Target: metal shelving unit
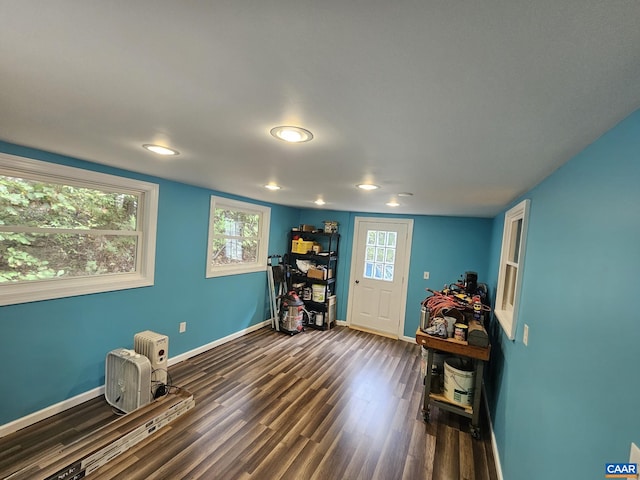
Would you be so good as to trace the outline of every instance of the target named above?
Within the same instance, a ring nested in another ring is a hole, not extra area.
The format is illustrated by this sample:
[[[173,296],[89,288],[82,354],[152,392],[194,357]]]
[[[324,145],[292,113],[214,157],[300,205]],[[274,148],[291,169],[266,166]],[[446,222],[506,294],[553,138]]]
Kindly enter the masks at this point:
[[[324,302],[318,302],[299,296],[304,300],[306,311],[322,313],[323,320],[321,325],[316,325],[315,321],[309,321],[309,327],[324,330],[330,329],[335,324],[336,316],[336,281],[338,261],[338,252],[340,237],[339,233],[311,232],[289,231],[289,252],[286,260],[290,268],[291,284],[304,284],[306,288],[310,288],[314,285],[324,285]],[[298,271],[296,260],[307,260],[319,266],[325,266],[327,271],[331,270],[331,277],[326,279],[312,278]],[[311,250],[305,253],[293,252],[291,247],[294,236],[298,236],[306,240],[318,243],[322,248],[321,252],[315,253]]]

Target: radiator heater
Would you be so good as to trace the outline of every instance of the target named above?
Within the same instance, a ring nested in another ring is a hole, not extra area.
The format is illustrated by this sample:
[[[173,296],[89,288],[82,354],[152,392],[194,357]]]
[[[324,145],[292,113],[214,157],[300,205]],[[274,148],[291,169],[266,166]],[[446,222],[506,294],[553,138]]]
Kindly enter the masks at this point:
[[[151,402],[152,398],[151,380],[152,376],[151,364],[148,358],[131,350],[122,348],[111,351],[107,355],[105,365],[105,398],[108,403],[123,412],[128,413]]]
[[[167,336],[149,330],[134,334],[134,346],[135,352],[148,358],[151,365],[151,375],[152,391],[154,398],[166,393],[166,388],[168,376],[167,371],[168,366],[167,362],[168,358],[168,344],[169,340]]]

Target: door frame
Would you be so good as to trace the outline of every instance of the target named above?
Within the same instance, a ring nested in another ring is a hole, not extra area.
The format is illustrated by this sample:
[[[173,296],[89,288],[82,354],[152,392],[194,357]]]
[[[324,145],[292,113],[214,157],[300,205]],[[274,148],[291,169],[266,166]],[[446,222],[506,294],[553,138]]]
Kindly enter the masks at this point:
[[[408,287],[411,253],[414,220],[410,218],[367,217],[359,216],[354,217],[353,232],[353,238],[351,254],[351,262],[349,274],[348,304],[347,307],[347,326],[351,327],[355,280],[360,275],[355,272],[357,257],[357,243],[359,235],[359,222],[393,223],[406,225],[407,229],[407,236],[405,240],[404,270],[400,296],[400,306],[398,330],[396,333],[398,339],[405,337],[404,332],[406,309],[406,301],[408,293]],[[380,332],[376,332],[372,330],[373,333],[383,334]],[[353,327],[359,329],[361,327]]]

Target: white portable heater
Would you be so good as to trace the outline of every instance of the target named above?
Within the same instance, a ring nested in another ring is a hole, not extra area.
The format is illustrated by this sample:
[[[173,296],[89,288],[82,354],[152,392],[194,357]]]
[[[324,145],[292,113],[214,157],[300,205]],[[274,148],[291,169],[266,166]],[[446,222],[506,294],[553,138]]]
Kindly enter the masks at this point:
[[[105,365],[105,398],[108,403],[123,412],[128,413],[151,402],[152,398],[151,379],[151,365],[148,358],[131,350],[121,348],[112,351],[107,354]]]
[[[134,339],[134,346],[135,352],[148,358],[150,362],[152,374],[151,376],[152,386],[152,391],[155,399],[158,388],[163,387],[164,392],[166,387],[168,376],[167,372],[168,364],[168,346],[169,340],[167,336],[148,330],[135,334]]]

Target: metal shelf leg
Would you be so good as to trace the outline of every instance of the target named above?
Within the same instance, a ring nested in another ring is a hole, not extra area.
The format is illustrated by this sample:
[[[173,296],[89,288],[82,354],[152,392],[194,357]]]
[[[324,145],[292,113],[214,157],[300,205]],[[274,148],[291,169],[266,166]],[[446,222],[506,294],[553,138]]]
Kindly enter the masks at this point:
[[[430,394],[432,374],[432,366],[434,358],[434,349],[427,349],[427,355],[426,370],[424,380],[424,387],[423,410],[422,410],[424,421],[429,423],[430,417]]]
[[[484,361],[480,360],[475,360],[476,365],[475,374],[474,396],[473,405],[473,412],[471,420],[471,433],[474,439],[480,439],[480,428],[479,423],[482,389],[482,385],[484,365]]]

